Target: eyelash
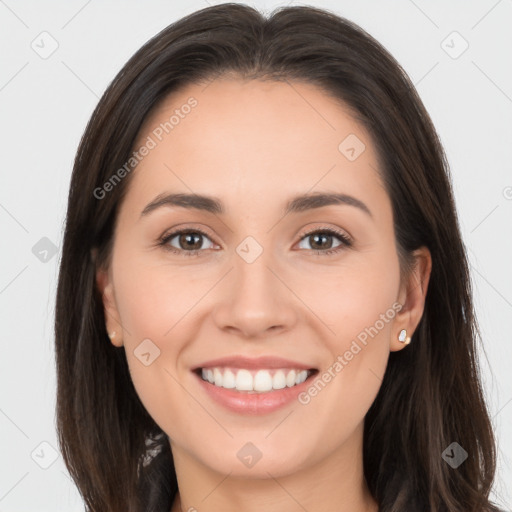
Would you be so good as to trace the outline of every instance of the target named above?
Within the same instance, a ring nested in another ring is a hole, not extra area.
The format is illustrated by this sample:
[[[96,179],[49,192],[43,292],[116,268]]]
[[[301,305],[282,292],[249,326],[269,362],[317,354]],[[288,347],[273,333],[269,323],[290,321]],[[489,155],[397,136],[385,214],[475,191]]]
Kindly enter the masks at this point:
[[[300,241],[314,234],[325,234],[337,237],[342,242],[339,246],[333,249],[321,250],[310,249],[315,256],[324,256],[336,254],[345,249],[352,247],[353,242],[347,235],[332,228],[317,228],[317,229],[302,233],[300,237]],[[199,234],[207,238],[211,238],[208,234],[199,228],[190,229],[188,228],[184,228],[162,236],[159,240],[158,245],[163,247],[164,249],[176,254],[187,257],[199,256],[205,250],[201,249],[188,251],[180,249],[177,249],[169,245],[168,242],[177,236],[186,233]]]

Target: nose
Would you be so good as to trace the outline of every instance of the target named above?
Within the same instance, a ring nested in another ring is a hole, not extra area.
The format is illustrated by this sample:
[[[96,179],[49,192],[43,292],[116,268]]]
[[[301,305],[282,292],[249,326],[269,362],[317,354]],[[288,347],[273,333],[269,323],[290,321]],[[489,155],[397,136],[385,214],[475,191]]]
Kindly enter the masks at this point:
[[[294,283],[289,284],[272,263],[264,251],[262,255],[253,262],[249,263],[235,253],[233,260],[234,267],[225,278],[220,293],[220,299],[213,313],[213,318],[218,328],[249,339],[258,339],[292,329],[297,320],[297,301],[292,291]]]

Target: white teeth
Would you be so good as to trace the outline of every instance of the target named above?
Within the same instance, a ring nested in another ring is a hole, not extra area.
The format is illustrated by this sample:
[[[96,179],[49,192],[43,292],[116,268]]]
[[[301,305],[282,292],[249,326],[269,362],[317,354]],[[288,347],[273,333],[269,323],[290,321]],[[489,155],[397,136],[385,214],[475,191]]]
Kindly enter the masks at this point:
[[[278,370],[275,374],[273,378],[273,383],[272,385],[273,389],[282,389],[286,387],[286,379],[285,374],[282,370]]]
[[[250,372],[243,369],[238,371],[236,377],[235,382],[235,386],[237,390],[242,391],[249,391],[253,390],[253,378]]]
[[[214,384],[219,387],[222,386],[223,376],[221,372],[218,368],[214,368],[213,372],[214,376]]]
[[[296,384],[295,383],[296,374],[295,370],[292,370],[287,374],[286,379],[286,383],[287,387],[291,387]]]
[[[272,370],[259,370],[255,372],[245,369],[233,370],[216,367],[201,370],[202,379],[216,386],[241,391],[255,392],[259,393],[282,389],[286,387],[292,387],[305,381],[309,375],[307,370],[284,369]]]
[[[236,384],[235,375],[229,369],[224,372],[222,384],[224,388],[226,388],[230,389],[235,388]]]
[[[305,371],[300,371],[296,376],[295,380],[295,384],[299,384],[305,381],[307,377],[307,372]]]
[[[259,370],[254,377],[253,388],[254,391],[262,392],[271,390],[273,386],[273,380],[268,371],[264,370]]]

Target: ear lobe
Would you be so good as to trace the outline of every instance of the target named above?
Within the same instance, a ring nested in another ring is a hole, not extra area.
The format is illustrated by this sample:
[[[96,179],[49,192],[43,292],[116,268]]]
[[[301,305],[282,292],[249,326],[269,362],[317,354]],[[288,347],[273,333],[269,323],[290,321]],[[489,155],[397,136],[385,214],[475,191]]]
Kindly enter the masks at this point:
[[[424,246],[413,252],[415,260],[414,267],[401,288],[399,298],[399,302],[403,305],[402,308],[395,318],[395,326],[390,345],[390,350],[395,351],[400,350],[406,346],[398,340],[398,334],[404,328],[407,332],[407,336],[411,338],[422,317],[432,268],[432,260],[430,252],[428,248]]]
[[[113,345],[120,347],[123,345],[122,340],[122,328],[119,315],[116,304],[112,280],[107,269],[99,269],[96,273],[96,285],[102,297],[106,325],[105,326],[108,335]]]

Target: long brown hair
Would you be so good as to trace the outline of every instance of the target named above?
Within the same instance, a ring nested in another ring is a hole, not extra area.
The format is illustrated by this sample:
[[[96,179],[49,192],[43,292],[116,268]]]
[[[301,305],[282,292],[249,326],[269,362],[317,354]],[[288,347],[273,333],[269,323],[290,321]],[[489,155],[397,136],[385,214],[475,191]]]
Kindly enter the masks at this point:
[[[123,347],[115,348],[107,337],[102,301],[95,282],[96,269],[108,260],[117,213],[130,179],[130,174],[100,199],[97,192],[129,158],[142,123],[152,109],[171,92],[187,84],[203,82],[229,72],[243,78],[300,81],[315,85],[350,108],[370,133],[379,158],[379,169],[392,203],[396,241],[403,267],[414,250],[425,244],[430,250],[433,264],[423,317],[408,349],[391,353],[381,389],[366,416],[364,428],[364,474],[371,492],[383,512],[477,512],[497,510],[488,499],[495,472],[495,442],[479,376],[476,345],[480,337],[474,314],[468,266],[457,218],[446,157],[434,127],[412,83],[395,59],[371,36],[355,24],[328,11],[304,6],[280,8],[267,18],[253,8],[238,4],[224,4],[202,9],[170,25],[151,39],[128,61],[104,93],[87,126],[77,152],[71,180],[56,303],[57,426],[62,456],[90,512],[169,511],[178,486],[168,437],[147,413],[132,384]],[[468,459],[455,470],[440,455],[454,441],[468,453]]]

